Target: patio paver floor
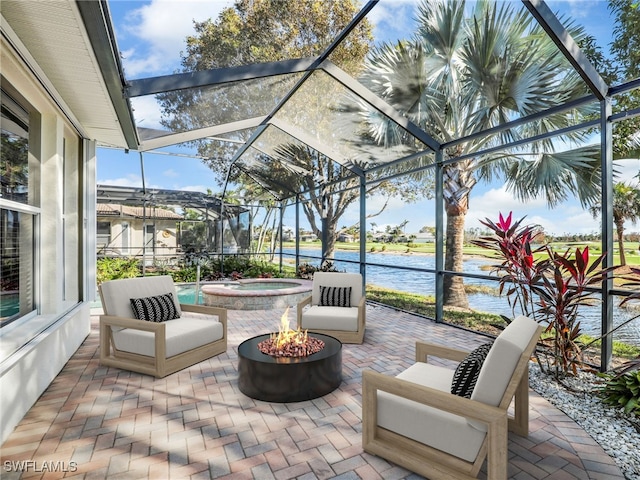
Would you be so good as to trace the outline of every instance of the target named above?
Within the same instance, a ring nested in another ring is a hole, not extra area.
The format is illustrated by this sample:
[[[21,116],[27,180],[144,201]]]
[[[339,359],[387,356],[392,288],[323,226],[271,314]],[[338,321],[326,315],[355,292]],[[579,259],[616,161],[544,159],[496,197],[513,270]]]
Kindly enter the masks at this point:
[[[418,479],[423,478],[381,458],[363,452],[361,444],[361,373],[364,368],[395,375],[413,363],[416,338],[471,349],[487,341],[484,336],[383,307],[368,305],[365,344],[343,346],[343,383],[333,393],[314,400],[284,404],[260,402],[244,396],[237,388],[237,345],[246,338],[277,329],[282,311],[229,311],[229,347],[226,353],[161,379],[99,365],[97,316],[92,316],[91,334],[1,447],[0,478],[50,479],[63,478],[84,479],[304,479]],[[618,466],[586,432],[535,392],[531,391],[530,434],[527,438],[509,434],[509,478],[520,480],[537,479],[624,479]],[[289,315],[293,326],[295,313],[293,308]],[[21,461],[22,471],[14,471]],[[483,470],[479,478],[487,478]]]

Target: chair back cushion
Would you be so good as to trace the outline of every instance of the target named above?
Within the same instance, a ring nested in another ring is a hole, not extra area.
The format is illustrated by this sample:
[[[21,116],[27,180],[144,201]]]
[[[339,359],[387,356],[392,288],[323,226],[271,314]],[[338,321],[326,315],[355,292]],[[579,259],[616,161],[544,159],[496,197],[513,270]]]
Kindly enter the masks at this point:
[[[132,309],[130,299],[156,296],[165,294],[172,293],[176,309],[178,316],[182,315],[179,302],[172,277],[168,276],[152,276],[124,279],[113,280],[105,282],[100,285],[100,292],[104,313],[107,315],[118,316],[128,318],[136,318]]]
[[[517,316],[495,340],[482,366],[471,398],[489,405],[498,406],[510,381],[520,357],[537,331],[539,325],[536,321],[524,316]]]
[[[329,287],[351,287],[351,292],[350,303],[351,307],[357,306],[363,296],[362,291],[362,277],[360,273],[326,272],[315,272],[313,277],[312,294],[312,305],[320,305],[321,296],[320,293],[320,286]]]
[[[496,407],[500,404],[520,358],[531,341],[533,336],[537,334],[539,325],[536,321],[524,316],[517,316],[495,340],[481,368],[471,399]],[[486,425],[469,422],[478,428],[486,429]]]

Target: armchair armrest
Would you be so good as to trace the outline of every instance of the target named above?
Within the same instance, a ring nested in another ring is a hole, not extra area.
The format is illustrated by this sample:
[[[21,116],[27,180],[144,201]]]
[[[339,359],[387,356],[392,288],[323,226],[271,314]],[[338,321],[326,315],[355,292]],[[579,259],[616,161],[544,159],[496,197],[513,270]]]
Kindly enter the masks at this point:
[[[310,304],[312,299],[312,295],[300,301],[297,305],[297,327],[301,329],[302,321],[302,311],[305,306]]]
[[[416,344],[416,362],[427,362],[429,355],[435,356],[441,358],[460,362],[465,359],[470,352],[465,350],[457,349],[436,344],[417,341]]]
[[[369,370],[363,372],[363,409],[365,402],[365,397],[377,404],[377,400],[374,395],[377,390],[383,391],[429,406],[457,415],[479,421],[489,425],[501,423],[507,424],[507,411],[505,410],[447,392],[411,382],[406,380]]]
[[[359,311],[359,315],[361,315],[364,317],[366,310],[366,297],[367,296],[363,295],[358,303],[357,308],[358,306]]]
[[[397,378],[372,371],[364,371],[362,377],[363,444],[368,445],[374,443],[378,427],[377,422],[377,390],[383,391],[447,412],[484,423],[488,426],[487,435],[488,478],[499,480],[506,480],[506,464],[508,420],[507,410],[492,406],[473,400]]]
[[[121,317],[105,315],[100,315],[100,354],[101,362],[103,362],[112,355],[112,346],[115,348],[113,341],[112,327],[126,328],[152,332],[154,336],[154,345],[155,353],[153,369],[143,372],[153,374],[164,367],[166,356],[166,330],[164,322],[152,322],[143,320]],[[111,362],[115,366],[125,366],[116,359]]]
[[[163,322],[152,322],[143,320],[107,315],[100,315],[100,325],[104,326],[124,328],[128,328],[145,331],[157,332],[166,330]]]
[[[200,313],[209,315],[213,315],[217,316],[219,321],[223,326],[225,338],[226,337],[227,327],[227,309],[225,308],[202,305],[184,304],[180,304],[181,310],[187,312]]]

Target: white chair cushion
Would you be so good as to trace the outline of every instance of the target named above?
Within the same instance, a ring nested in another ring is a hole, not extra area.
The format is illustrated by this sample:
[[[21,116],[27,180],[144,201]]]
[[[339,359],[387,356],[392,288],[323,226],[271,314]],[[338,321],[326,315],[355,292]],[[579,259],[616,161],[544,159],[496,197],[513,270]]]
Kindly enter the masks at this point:
[[[320,305],[320,286],[339,287],[352,287],[351,294],[351,306],[357,306],[362,298],[362,277],[360,273],[326,272],[315,272],[312,285],[312,298],[311,305]]]
[[[183,312],[181,318],[164,322],[166,339],[166,358],[168,358],[223,338],[223,325],[214,317],[207,315],[191,312]],[[121,330],[113,330],[113,338],[117,349],[128,352],[154,357],[155,353],[154,333],[126,328]]]
[[[498,406],[510,381],[518,361],[520,357],[538,328],[538,323],[534,320],[524,316],[519,316],[507,326],[496,339],[485,360],[478,376],[477,382],[470,399],[494,406]],[[470,420],[469,424],[482,431],[486,431],[486,424]]]
[[[169,276],[149,276],[128,279],[121,279],[104,282],[100,287],[101,296],[104,312],[107,315],[129,318],[135,318],[130,302],[131,298],[151,297],[172,292],[178,315],[182,314],[173,279]]]
[[[456,415],[384,392],[378,391],[378,425],[386,429],[469,461],[474,461],[485,437],[486,433],[474,428],[468,423],[466,418]],[[450,369],[426,363],[417,362],[396,377],[449,393],[454,371]]]
[[[314,305],[310,307],[302,313],[301,328],[311,330],[315,329],[347,331],[357,331],[358,327],[358,307],[343,307],[321,306]]]

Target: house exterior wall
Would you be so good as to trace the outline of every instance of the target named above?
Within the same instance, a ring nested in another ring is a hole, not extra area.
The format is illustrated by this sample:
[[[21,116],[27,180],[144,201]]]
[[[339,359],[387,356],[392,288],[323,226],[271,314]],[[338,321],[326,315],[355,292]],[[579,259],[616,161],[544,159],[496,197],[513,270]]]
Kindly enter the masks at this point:
[[[108,246],[100,249],[99,254],[106,256],[127,256],[142,257],[144,252],[148,262],[152,258],[167,259],[175,256],[177,252],[176,220],[156,219],[148,218],[146,222],[141,219],[123,215],[118,217],[108,216],[98,216],[98,222],[110,222],[110,242]],[[147,243],[143,252],[146,240],[145,229],[154,226],[154,237],[152,243]],[[123,237],[123,224],[128,225],[128,240]]]
[[[20,292],[31,291],[28,311],[0,327],[0,442],[4,442],[24,415],[44,391],[90,332],[90,318],[89,303],[95,290],[95,264],[95,240],[87,239],[87,225],[95,222],[95,188],[95,144],[82,138],[23,60],[29,52],[16,52],[3,36],[1,40],[2,87],[29,113],[28,141],[29,145],[29,201],[24,203],[0,200],[0,206],[5,212],[16,211],[29,219],[19,230],[30,232],[29,241],[20,247],[20,255],[28,256],[30,268],[24,274],[20,266]]]

